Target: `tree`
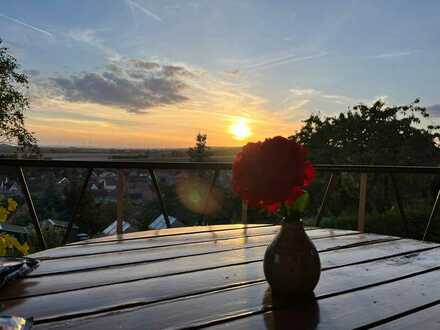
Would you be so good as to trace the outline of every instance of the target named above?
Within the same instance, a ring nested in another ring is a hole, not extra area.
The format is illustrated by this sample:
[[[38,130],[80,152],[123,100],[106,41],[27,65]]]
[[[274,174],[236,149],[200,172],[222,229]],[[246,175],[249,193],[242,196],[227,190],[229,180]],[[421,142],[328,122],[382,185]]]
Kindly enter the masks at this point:
[[[387,107],[381,99],[370,106],[361,104],[355,106],[347,112],[334,116],[323,118],[317,115],[312,115],[304,121],[305,125],[294,135],[289,137],[303,144],[310,150],[310,159],[315,163],[330,164],[395,165],[438,165],[440,160],[439,132],[440,126],[432,126],[426,125],[421,121],[428,119],[429,115],[424,107],[419,106],[419,98],[407,105]],[[327,207],[332,214],[339,214],[342,210],[347,211],[347,205],[355,206],[357,202],[357,185],[358,179],[356,175],[345,174],[338,176],[332,192],[333,199]],[[389,175],[383,174],[369,176],[368,192],[369,192],[367,209],[382,212],[392,207],[393,195],[391,191],[392,183]],[[399,186],[412,188],[404,190],[404,194],[411,194],[411,198],[407,197],[406,202],[410,200],[416,203],[416,197],[419,192],[428,189],[431,178],[423,178],[411,176],[399,177]],[[315,185],[312,189],[317,197],[319,195],[319,187]],[[325,184],[320,177],[317,183]]]
[[[103,219],[104,212],[100,206],[96,201],[92,192],[86,190],[83,195],[77,216],[74,220],[74,224],[79,226],[82,231],[86,232],[90,235],[95,235],[104,229],[109,219]],[[64,188],[63,196],[65,213],[65,220],[70,222],[77,205],[80,195],[82,183],[77,179],[71,179],[71,183]]]
[[[188,149],[188,157],[189,155],[191,161],[196,162],[203,162],[209,160],[210,155],[210,151],[208,146],[207,145],[207,135],[205,134],[198,133],[196,137],[196,142],[195,146]]]
[[[0,47],[0,136],[2,139],[1,143],[9,143],[16,144],[22,150],[38,151],[37,141],[32,132],[28,131],[25,127],[24,122],[24,112],[29,109],[29,101],[24,92],[28,87],[29,83],[28,78],[25,74],[18,71],[19,67],[14,57],[8,53],[8,49],[4,47]],[[0,44],[2,42],[0,38]]]
[[[440,158],[439,134],[440,126],[429,126],[423,127],[421,120],[430,117],[425,108],[418,105],[419,99],[407,105],[387,107],[382,100],[378,100],[371,106],[360,104],[355,106],[346,113],[341,113],[337,116],[327,117],[322,119],[317,115],[312,115],[304,121],[305,126],[291,138],[306,145],[312,152],[311,157],[313,161],[321,163],[360,164],[421,165],[438,165]]]

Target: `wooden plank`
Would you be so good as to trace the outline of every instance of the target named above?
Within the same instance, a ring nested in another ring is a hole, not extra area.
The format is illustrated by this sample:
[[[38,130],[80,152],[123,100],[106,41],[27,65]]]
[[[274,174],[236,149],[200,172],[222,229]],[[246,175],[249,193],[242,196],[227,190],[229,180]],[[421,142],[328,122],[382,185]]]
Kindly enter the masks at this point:
[[[182,273],[199,271],[203,269],[217,268],[225,266],[255,262],[261,262],[265,251],[266,247],[256,247],[235,251],[229,251],[206,255],[178,258],[161,262],[146,263],[100,269],[93,271],[76,272],[32,278],[25,278],[20,281],[13,282],[2,290],[2,296],[0,300],[54,293],[127,282]],[[379,258],[388,257],[419,250],[439,246],[433,243],[404,239],[383,243],[357,246],[348,249],[336,250],[321,253],[321,262],[323,269],[338,267],[354,263],[358,263]],[[320,245],[323,240],[316,240],[316,247],[320,250]]]
[[[14,315],[33,316],[37,320],[55,319],[67,315],[84,315],[123,306],[128,303],[132,306],[150,304],[155,302],[213,291],[256,282],[264,282],[264,274],[261,262],[239,265],[171,276],[138,281],[63,293],[6,301],[2,303],[5,313]],[[377,260],[378,261],[324,271],[315,293],[322,297],[341,292],[341,288],[347,291],[406,276],[432,269],[440,264],[440,255],[438,249],[393,258]]]
[[[239,229],[244,230],[251,228],[259,227],[264,226],[273,226],[273,224],[230,224],[226,225],[221,225],[199,226],[191,226],[174,228],[155,230],[142,231],[138,232],[128,233],[121,235],[115,235],[102,237],[98,238],[90,239],[86,241],[82,241],[69,244],[69,246],[76,245],[82,245],[102,243],[109,242],[117,242],[123,240],[130,240],[144,238],[148,238],[162,236],[168,236],[183,235],[199,233],[216,231],[235,230]]]
[[[244,318],[234,321],[220,324],[209,328],[214,330],[225,329],[262,329],[285,328],[289,323],[293,325],[297,322],[301,322],[319,329],[339,329],[370,328],[376,322],[399,315],[408,313],[410,314],[407,320],[402,319],[380,326],[379,329],[437,329],[439,324],[438,308],[429,310],[425,310],[413,315],[412,311],[426,305],[440,303],[440,287],[434,285],[430,286],[429,283],[436,283],[440,278],[440,270],[431,272],[399,281],[373,287],[362,291],[358,291],[321,300],[317,304],[319,311],[315,309],[315,313],[310,313],[306,316],[301,316],[300,308],[273,311]]]
[[[406,330],[411,330],[423,328],[424,329],[440,329],[440,301],[433,306],[414,312],[385,324],[375,327],[375,329],[386,330],[394,330],[399,329]]]
[[[224,290],[166,302],[83,318],[45,324],[35,329],[104,329],[108,328],[129,329],[139,329],[147,327],[149,329],[184,328],[204,326],[248,314],[258,314],[233,322],[221,323],[213,329],[256,329],[264,327],[273,328],[291,329],[306,324],[310,329],[312,325],[320,329],[350,329],[365,326],[422,305],[438,301],[440,297],[440,286],[429,286],[428,283],[437,283],[440,279],[440,269],[434,271],[368,288],[325,298],[311,299],[307,301],[304,297],[294,303],[288,300],[284,301],[273,300],[268,285],[265,283]],[[281,309],[260,315],[261,311],[275,307]],[[338,276],[334,279],[339,282],[340,287],[344,288],[344,279]],[[302,314],[304,315],[299,324],[297,317]],[[253,321],[256,317],[258,322]],[[249,324],[249,320],[254,323]]]
[[[273,239],[276,234],[216,241],[212,241],[175,246],[161,247],[150,249],[130,251],[109,254],[80,257],[49,260],[42,261],[40,266],[28,276],[40,276],[44,274],[51,274],[89,269],[144,262],[159,261],[166,259],[212,253],[246,248],[260,246],[267,246]],[[316,239],[325,237],[352,234],[356,232],[346,231],[334,232],[327,229],[321,229],[308,232],[311,238]],[[394,237],[370,236],[364,236],[356,235],[349,241],[353,244],[364,241],[370,241],[376,239],[380,239],[389,240]],[[341,244],[349,244],[342,241]]]
[[[110,242],[98,244],[78,245],[69,245],[39,252],[31,255],[32,257],[44,259],[61,258],[67,257],[92,255],[150,248],[162,246],[169,246],[209,241],[216,241],[224,239],[229,239],[262,235],[273,234],[279,232],[279,226],[265,226],[247,229],[245,233],[243,229],[207,232],[184,235],[168,236],[162,236],[132,240],[126,240],[118,242]]]

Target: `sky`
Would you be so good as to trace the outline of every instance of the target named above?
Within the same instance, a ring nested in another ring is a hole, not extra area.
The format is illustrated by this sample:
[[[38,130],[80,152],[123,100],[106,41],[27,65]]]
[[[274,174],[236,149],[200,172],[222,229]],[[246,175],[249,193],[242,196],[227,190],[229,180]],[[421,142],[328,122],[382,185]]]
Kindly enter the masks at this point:
[[[3,3],[0,9],[0,38],[31,78],[31,109],[28,113],[26,124],[37,136],[41,145],[63,145],[93,147],[143,148],[186,147],[193,144],[195,135],[200,132],[208,134],[208,144],[214,146],[235,146],[277,135],[289,136],[301,127],[302,121],[312,114],[334,115],[359,103],[369,103],[382,97],[389,105],[408,103],[419,97],[432,116],[430,121],[440,123],[440,1],[382,0],[321,1],[241,0],[157,0],[16,0]]]

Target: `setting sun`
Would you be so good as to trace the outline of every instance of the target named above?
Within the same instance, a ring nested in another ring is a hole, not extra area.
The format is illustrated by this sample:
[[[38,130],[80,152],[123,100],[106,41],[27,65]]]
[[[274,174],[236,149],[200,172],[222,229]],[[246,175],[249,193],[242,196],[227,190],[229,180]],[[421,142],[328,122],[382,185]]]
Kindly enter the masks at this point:
[[[238,140],[242,140],[248,137],[252,134],[252,132],[247,123],[245,119],[240,119],[230,127],[230,131],[234,138]]]

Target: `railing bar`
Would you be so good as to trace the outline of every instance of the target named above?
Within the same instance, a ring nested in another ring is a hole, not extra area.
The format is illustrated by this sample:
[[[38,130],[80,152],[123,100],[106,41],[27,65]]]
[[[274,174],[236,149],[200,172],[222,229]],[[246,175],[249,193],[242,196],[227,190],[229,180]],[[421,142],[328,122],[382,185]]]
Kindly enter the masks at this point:
[[[360,188],[359,197],[358,218],[358,231],[364,234],[365,230],[366,208],[367,196],[367,179],[368,181],[367,173],[361,173],[360,178]]]
[[[440,207],[440,188],[437,194],[436,199],[431,212],[424,234],[422,240],[425,241],[431,227],[432,223],[432,222],[438,211]]]
[[[242,224],[247,224],[247,217],[248,205],[246,201],[242,201],[242,212],[241,216]]]
[[[209,188],[206,200],[204,207],[204,210],[201,216],[200,223],[201,225],[205,224],[206,211],[207,213],[209,203],[212,193],[214,187],[219,174],[219,170],[217,169],[216,169],[213,176],[210,187]]]
[[[123,234],[124,211],[124,202],[125,180],[125,175],[122,169],[118,171],[117,192],[117,210],[116,227],[116,231],[117,235],[119,235]]]
[[[159,185],[158,184],[157,179],[156,177],[153,169],[149,169],[150,176],[152,180],[160,205],[161,210],[165,220],[167,228],[171,228],[171,224],[169,218],[162,196]]]
[[[104,160],[100,161],[59,160],[22,159],[0,159],[0,166],[29,167],[53,167],[76,168],[92,168],[135,169],[190,169],[211,170],[215,169],[224,170],[232,169],[232,163],[228,162],[152,162],[130,161],[108,161]],[[316,170],[326,172],[346,172],[369,173],[413,173],[436,174],[440,174],[440,167],[434,166],[403,166],[381,165],[350,165],[316,164],[314,166]]]
[[[410,235],[409,234],[409,229],[408,222],[403,205],[402,200],[396,179],[393,173],[388,174],[390,175],[395,194],[397,203],[402,221],[404,226],[406,236]]]
[[[93,172],[93,168],[88,168],[88,170],[85,179],[81,188],[79,197],[76,204],[67,228],[64,236],[62,244],[64,245],[67,244],[70,235],[75,221],[81,208],[81,204],[83,197],[85,193],[91,176]]]
[[[316,219],[316,226],[319,226],[322,219],[323,213],[325,209],[327,203],[328,197],[329,192],[332,186],[334,177],[334,173],[331,173],[330,177],[325,190],[322,201],[317,214]]]
[[[26,201],[33,223],[35,229],[42,248],[47,250],[47,245],[44,237],[42,233],[41,227],[39,221],[33,202],[26,180],[22,167],[18,166],[20,167],[17,167],[17,172],[18,176],[21,186],[23,192],[25,196]]]

